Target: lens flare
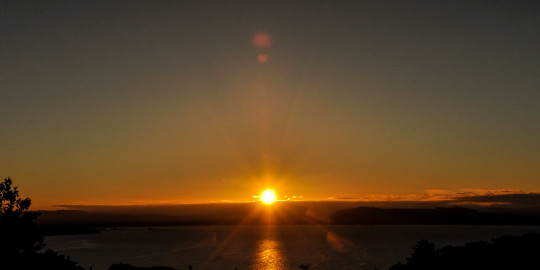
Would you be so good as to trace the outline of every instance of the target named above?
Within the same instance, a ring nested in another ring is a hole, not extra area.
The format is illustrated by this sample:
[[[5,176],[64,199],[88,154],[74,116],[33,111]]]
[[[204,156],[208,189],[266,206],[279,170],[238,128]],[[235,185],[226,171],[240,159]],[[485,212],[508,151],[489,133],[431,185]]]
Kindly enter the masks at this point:
[[[263,63],[265,63],[268,59],[268,55],[266,54],[258,54],[257,58],[258,62]]]
[[[349,251],[354,245],[352,241],[346,238],[340,236],[334,232],[330,231],[327,234],[327,240],[330,246],[336,251],[341,253],[345,253]]]
[[[253,36],[252,41],[253,45],[258,48],[265,48],[269,47],[272,41],[272,40],[269,34],[265,32],[259,32]]]

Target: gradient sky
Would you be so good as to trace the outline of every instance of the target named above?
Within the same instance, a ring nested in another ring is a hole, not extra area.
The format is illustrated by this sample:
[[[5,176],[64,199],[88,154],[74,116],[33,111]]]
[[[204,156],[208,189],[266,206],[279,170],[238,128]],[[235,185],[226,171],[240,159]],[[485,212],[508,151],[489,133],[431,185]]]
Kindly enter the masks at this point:
[[[0,175],[12,178],[25,197],[30,197],[38,209],[54,204],[126,204],[135,203],[247,201],[267,186],[276,188],[280,195],[298,195],[309,200],[333,198],[358,198],[371,194],[422,194],[429,190],[480,190],[505,189],[540,192],[540,6],[533,1],[153,1],[0,1]],[[257,33],[267,33],[271,39],[267,46],[258,46],[252,41]]]

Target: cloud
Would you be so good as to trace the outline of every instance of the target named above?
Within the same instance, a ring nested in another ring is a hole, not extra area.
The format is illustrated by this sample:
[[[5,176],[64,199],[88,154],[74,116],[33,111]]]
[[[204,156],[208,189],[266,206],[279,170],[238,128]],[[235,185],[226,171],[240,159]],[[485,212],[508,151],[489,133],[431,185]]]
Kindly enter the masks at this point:
[[[469,206],[499,206],[503,205],[521,207],[540,206],[540,193],[532,192],[527,192],[522,190],[512,189],[464,189],[454,190],[435,189],[431,190],[426,190],[424,194],[357,194],[353,196],[347,196],[332,198],[329,200],[353,201],[371,203],[388,203],[392,205],[404,205],[404,203],[410,203],[417,206],[423,203],[427,205],[446,206],[456,205]]]
[[[510,189],[496,189],[492,190],[486,189],[463,189],[458,191],[440,190],[431,190],[427,191],[428,197],[432,200],[448,200],[450,204],[471,205],[478,205],[482,206],[499,205],[528,206],[540,206],[540,193],[532,192],[526,192],[522,190]]]
[[[540,211],[540,193],[513,189],[466,189],[452,190],[435,189],[431,190],[427,190],[422,194],[342,194],[338,197],[325,198],[318,200],[307,200],[306,203],[315,202],[319,207],[327,201],[327,208],[335,210],[362,206],[388,208],[422,208],[445,207],[459,206],[476,208],[489,207],[496,207],[501,210],[510,209],[517,209],[529,211]],[[62,209],[74,209],[93,212],[152,213],[157,213],[161,211],[168,213],[190,213],[197,214],[200,209],[210,207],[211,209],[212,204],[188,204],[181,202],[177,204],[167,201],[160,204],[103,205],[57,205]],[[282,196],[286,200],[303,202],[304,198],[299,195]],[[228,201],[219,201],[220,205],[232,203]],[[259,195],[255,195],[252,201],[258,200]]]
[[[481,195],[463,196],[456,200],[462,203],[470,202],[473,203],[478,203],[507,204],[511,204],[517,206],[540,206],[540,193],[510,193],[508,194],[491,194]]]

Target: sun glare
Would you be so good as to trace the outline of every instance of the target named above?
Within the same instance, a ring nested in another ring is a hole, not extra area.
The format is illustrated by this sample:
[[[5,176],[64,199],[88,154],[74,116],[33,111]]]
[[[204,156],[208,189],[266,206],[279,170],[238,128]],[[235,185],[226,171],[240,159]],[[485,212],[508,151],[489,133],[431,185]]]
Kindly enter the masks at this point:
[[[271,204],[275,202],[276,200],[276,194],[274,190],[268,189],[261,193],[260,199],[263,203],[267,204]]]

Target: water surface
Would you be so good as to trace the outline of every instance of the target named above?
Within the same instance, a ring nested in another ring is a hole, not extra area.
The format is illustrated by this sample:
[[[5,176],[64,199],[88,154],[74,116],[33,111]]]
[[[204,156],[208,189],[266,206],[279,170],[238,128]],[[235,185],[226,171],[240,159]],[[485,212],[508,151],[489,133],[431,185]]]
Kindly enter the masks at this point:
[[[221,269],[264,269],[268,270],[285,269],[298,269],[299,264],[308,264],[310,270],[325,269],[362,270],[385,269],[410,255],[412,246],[420,239],[426,239],[436,243],[438,247],[450,244],[456,245],[472,241],[485,240],[504,235],[519,235],[531,231],[540,233],[540,227],[490,226],[199,226],[195,227],[177,227],[131,228],[123,230],[105,229],[100,234],[57,236],[46,237],[45,241],[48,247],[67,255],[87,269],[92,266],[93,270],[106,270],[111,264],[121,262],[139,266],[168,266],[180,269],[187,269],[191,264],[194,270]]]

